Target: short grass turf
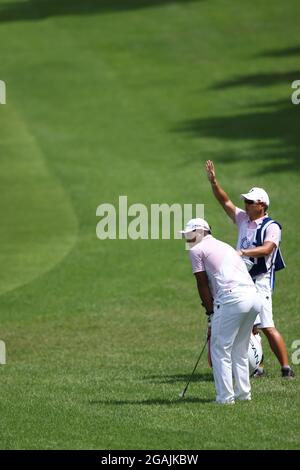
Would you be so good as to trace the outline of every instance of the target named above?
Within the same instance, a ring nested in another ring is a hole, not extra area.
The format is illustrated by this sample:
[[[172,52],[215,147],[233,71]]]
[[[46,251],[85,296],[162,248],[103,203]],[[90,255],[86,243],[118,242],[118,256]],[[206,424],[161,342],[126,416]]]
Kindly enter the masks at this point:
[[[278,329],[283,333],[291,355],[293,341],[300,339],[299,300],[299,124],[300,108],[291,104],[291,82],[300,78],[299,1],[281,2],[202,0],[124,0],[98,1],[0,0],[0,79],[7,83],[7,105],[0,105],[0,177],[1,189],[0,264],[0,336],[7,346],[7,364],[0,367],[1,395],[1,449],[299,449],[299,379],[283,382],[276,360],[264,341],[267,378],[253,382],[253,401],[229,407],[213,406],[214,388],[210,369],[203,357],[184,401],[178,400],[204,341],[205,323],[186,252],[180,240],[97,240],[96,235],[96,207],[103,202],[117,204],[119,195],[128,195],[128,203],[202,203],[216,236],[234,245],[237,234],[213,199],[202,167],[207,157],[215,161],[219,179],[236,204],[240,193],[255,185],[265,187],[271,195],[271,215],[283,223],[283,250],[288,268],[278,275],[273,308]]]

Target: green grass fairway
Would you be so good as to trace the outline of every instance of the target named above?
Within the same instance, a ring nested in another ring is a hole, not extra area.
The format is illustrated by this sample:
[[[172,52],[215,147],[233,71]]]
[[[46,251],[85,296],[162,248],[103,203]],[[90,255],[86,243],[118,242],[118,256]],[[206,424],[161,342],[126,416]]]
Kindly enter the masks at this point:
[[[300,106],[291,104],[292,82],[300,79],[299,0],[263,2],[259,0],[62,0],[0,0],[0,78],[7,86],[7,105],[0,105],[0,337],[7,345],[7,364],[0,366],[0,448],[7,449],[300,449],[300,368],[295,364],[296,380],[283,382],[277,362],[264,340],[267,378],[253,382],[253,401],[223,408],[210,403],[215,397],[211,372],[204,357],[183,403],[178,400],[203,344],[207,322],[199,301],[188,257],[181,240],[104,240],[96,238],[96,207],[103,202],[117,204],[119,195],[128,195],[128,204],[139,203],[202,203],[216,237],[235,245],[237,234],[213,198],[204,170],[205,159],[214,159],[220,182],[238,205],[240,193],[254,186],[263,186],[271,196],[271,215],[284,226],[282,248],[288,269],[278,274],[274,303],[275,322],[285,339],[291,356],[293,341],[300,340],[299,293],[299,234]]]

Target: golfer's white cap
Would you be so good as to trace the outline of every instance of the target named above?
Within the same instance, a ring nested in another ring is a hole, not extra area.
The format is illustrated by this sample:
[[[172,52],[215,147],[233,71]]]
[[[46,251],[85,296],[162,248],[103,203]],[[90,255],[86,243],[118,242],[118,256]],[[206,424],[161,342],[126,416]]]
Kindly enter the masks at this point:
[[[203,229],[209,231],[210,231],[210,227],[209,225],[204,219],[200,218],[193,218],[195,219],[191,219],[186,225],[185,229],[180,231],[180,233],[185,234],[189,233],[197,229]]]
[[[260,202],[265,203],[268,207],[270,203],[269,197],[267,193],[264,189],[257,187],[252,187],[254,188],[250,189],[248,193],[242,194],[240,195],[241,199],[246,199],[251,200],[256,202]]]

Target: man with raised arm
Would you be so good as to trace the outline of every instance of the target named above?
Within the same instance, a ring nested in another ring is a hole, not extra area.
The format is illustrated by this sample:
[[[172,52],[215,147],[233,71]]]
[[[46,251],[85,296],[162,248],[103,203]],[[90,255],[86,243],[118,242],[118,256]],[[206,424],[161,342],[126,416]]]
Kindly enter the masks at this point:
[[[274,325],[272,309],[272,291],[274,287],[274,272],[285,267],[279,248],[281,237],[281,225],[269,217],[267,213],[270,198],[264,189],[255,187],[248,192],[240,195],[246,205],[244,210],[235,206],[226,193],[217,181],[213,161],[207,160],[206,165],[207,175],[216,198],[227,214],[237,226],[238,232],[237,250],[240,255],[253,262],[250,274],[261,297],[262,307],[259,317],[259,327],[267,338],[271,349],[277,358],[281,366],[281,374],[283,378],[294,378],[294,373],[289,364],[287,350],[282,336]],[[256,376],[264,376],[264,370],[260,367]]]

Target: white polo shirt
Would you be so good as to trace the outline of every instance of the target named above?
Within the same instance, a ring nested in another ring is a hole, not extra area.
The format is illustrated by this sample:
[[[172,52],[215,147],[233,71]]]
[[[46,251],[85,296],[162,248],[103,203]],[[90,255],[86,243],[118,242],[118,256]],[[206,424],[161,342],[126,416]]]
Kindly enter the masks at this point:
[[[245,211],[239,208],[236,208],[235,218],[235,222],[238,228],[238,235],[237,250],[244,249],[255,248],[254,241],[255,243],[256,233],[257,229],[260,227],[263,221],[269,215],[266,215],[252,222]],[[273,222],[266,230],[265,241],[269,241],[274,243],[278,248],[281,238],[281,231],[278,225]],[[270,269],[273,256],[276,249],[275,247],[274,249],[269,255],[265,257],[266,265],[268,269],[268,272],[257,276],[256,280],[261,280],[265,279],[270,286],[270,276],[271,274]]]
[[[254,284],[244,262],[234,249],[229,245],[221,241],[216,239],[211,235],[206,235],[202,241],[195,245],[189,250],[189,254],[192,265],[192,269],[193,273],[205,271],[207,275],[211,292],[215,302],[226,303],[240,300],[241,291],[249,291],[249,289],[256,291]]]

